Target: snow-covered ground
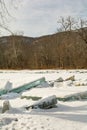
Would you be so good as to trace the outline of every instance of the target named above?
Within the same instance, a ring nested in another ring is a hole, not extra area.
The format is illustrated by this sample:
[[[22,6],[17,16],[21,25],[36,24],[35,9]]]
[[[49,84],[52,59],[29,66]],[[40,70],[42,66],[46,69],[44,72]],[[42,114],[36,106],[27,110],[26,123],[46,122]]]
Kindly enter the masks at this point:
[[[58,97],[65,97],[65,96],[79,93],[87,91],[87,70],[33,70],[35,71],[25,70],[17,71],[11,70],[13,71],[7,70],[0,70],[0,89],[5,88],[5,86],[8,81],[12,83],[12,88],[14,88],[27,83],[33,81],[42,77],[45,77],[46,80],[49,85],[45,84],[36,88],[33,88],[24,92],[20,94],[17,94],[11,93],[0,97],[0,129],[3,130],[65,130],[87,130],[87,99],[85,100],[81,100],[62,102],[64,101],[58,101],[57,106],[56,108],[46,109],[31,109],[27,110],[26,111],[25,106],[30,105],[37,102],[38,101],[33,101],[32,99],[20,98],[23,96],[44,97],[55,95]],[[1,112],[2,110],[3,103],[5,100],[9,100],[11,106],[10,110],[2,114]],[[75,76],[75,81],[69,80],[65,80],[68,78],[73,76]],[[60,77],[63,79],[63,82],[57,82]]]

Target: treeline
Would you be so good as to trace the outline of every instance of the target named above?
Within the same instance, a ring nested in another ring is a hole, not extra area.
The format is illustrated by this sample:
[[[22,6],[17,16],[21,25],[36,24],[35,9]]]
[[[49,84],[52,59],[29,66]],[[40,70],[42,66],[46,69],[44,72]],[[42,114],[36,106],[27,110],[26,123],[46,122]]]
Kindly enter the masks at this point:
[[[39,37],[40,38],[34,38],[19,36],[15,36],[1,37],[0,40],[0,69],[61,69],[78,69],[76,68],[82,69],[86,68],[87,70],[87,43],[86,45],[84,41],[78,34],[78,32],[72,31],[68,31],[66,32],[62,32],[51,35]]]

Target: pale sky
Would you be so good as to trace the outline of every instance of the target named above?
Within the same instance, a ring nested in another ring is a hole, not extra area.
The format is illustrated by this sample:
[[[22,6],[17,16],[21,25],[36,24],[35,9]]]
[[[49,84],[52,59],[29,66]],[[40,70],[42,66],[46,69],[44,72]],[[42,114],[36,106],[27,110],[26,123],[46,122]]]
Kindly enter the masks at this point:
[[[16,32],[17,31],[23,31],[25,36],[36,37],[44,35],[51,34],[55,33],[57,30],[58,25],[57,22],[59,17],[62,16],[73,16],[78,17],[78,16],[82,17],[86,17],[87,13],[87,0],[20,0],[21,2],[21,3],[18,9],[16,10],[11,9],[11,5],[10,4],[11,14],[14,15],[15,19],[11,19],[8,23],[8,25],[12,31]]]

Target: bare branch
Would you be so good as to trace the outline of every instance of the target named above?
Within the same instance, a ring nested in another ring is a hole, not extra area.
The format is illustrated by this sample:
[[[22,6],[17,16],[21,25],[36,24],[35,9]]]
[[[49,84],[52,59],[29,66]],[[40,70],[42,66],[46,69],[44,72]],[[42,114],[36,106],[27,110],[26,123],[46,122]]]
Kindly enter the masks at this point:
[[[87,19],[77,18],[79,19],[74,18],[70,16],[69,16],[65,18],[64,17],[60,17],[60,19],[58,21],[59,27],[58,31],[60,32],[67,31],[76,31],[79,35],[82,40],[86,43],[87,43]]]
[[[8,2],[4,0],[0,0],[0,28],[6,29],[6,30],[12,34],[12,30],[11,32],[9,28],[8,30],[7,23],[9,19],[10,18],[14,18],[11,14],[9,10],[8,5],[9,3],[14,9],[16,4],[13,4],[17,2],[17,6],[18,5],[18,1],[20,0],[9,0]]]
[[[69,31],[73,30],[75,23],[75,21],[73,17],[69,16],[65,18],[64,17],[60,17],[60,20],[59,18],[58,23],[61,29],[59,30],[64,31]]]

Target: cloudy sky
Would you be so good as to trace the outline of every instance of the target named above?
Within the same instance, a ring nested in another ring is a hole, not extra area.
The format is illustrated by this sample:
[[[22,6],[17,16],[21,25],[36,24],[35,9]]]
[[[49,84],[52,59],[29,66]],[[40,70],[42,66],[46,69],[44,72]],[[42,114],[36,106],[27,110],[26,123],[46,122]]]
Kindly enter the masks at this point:
[[[56,32],[58,26],[57,21],[60,16],[73,16],[78,17],[76,16],[85,17],[87,14],[87,0],[20,0],[21,2],[21,3],[18,9],[16,10],[11,9],[11,14],[14,15],[15,19],[10,20],[8,24],[8,25],[12,31],[16,32],[17,31],[23,31],[25,36],[30,36],[35,37],[43,35],[51,34]]]

